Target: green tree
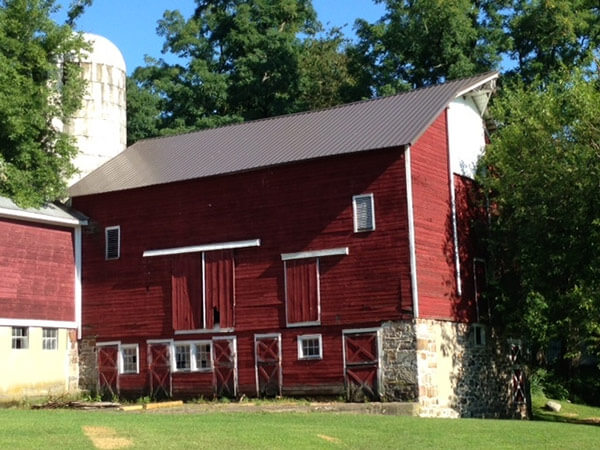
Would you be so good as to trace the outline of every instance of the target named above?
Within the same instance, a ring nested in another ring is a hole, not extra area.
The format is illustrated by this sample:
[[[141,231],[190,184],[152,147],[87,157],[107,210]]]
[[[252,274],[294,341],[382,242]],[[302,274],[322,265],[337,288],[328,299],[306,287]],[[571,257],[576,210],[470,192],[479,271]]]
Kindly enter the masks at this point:
[[[550,342],[560,342],[563,350],[563,359],[557,362],[564,376],[576,365],[583,352],[600,355],[600,174],[600,117],[598,113],[600,94],[597,76],[574,71],[555,74],[543,82],[527,83],[519,82],[502,92],[491,111],[499,126],[481,162],[482,174],[480,181],[490,196],[493,211],[490,232],[489,246],[494,275],[491,294],[496,304],[495,320],[503,326],[527,338],[534,355],[543,355]]]
[[[538,76],[546,77],[563,67],[589,67],[598,52],[600,41],[600,6],[596,0],[514,0],[511,10],[506,19],[507,37],[510,55],[517,64],[510,72],[530,83]]]
[[[505,37],[502,29],[503,17],[500,12],[505,2],[490,0],[474,2],[470,0],[447,1],[443,0],[375,0],[386,5],[386,14],[373,25],[363,20],[357,20],[356,26],[359,42],[352,51],[356,67],[364,73],[359,78],[369,81],[377,94],[385,95],[399,91],[438,83],[443,81],[472,75],[496,68],[500,60],[500,54]]]
[[[187,21],[178,11],[166,11],[158,26],[158,33],[166,39],[163,50],[179,57],[181,62],[175,64],[150,60],[148,65],[135,70],[133,77],[139,88],[158,98],[160,113],[158,127],[161,134],[188,131],[243,120],[262,118],[294,111],[300,83],[299,58],[302,47],[299,33],[311,33],[317,25],[315,13],[309,0],[196,0],[196,11]]]
[[[54,7],[53,0],[0,0],[0,105],[0,194],[7,196],[23,206],[37,206],[66,195],[66,180],[75,172],[71,160],[77,150],[70,137],[61,132],[57,122],[67,120],[80,106],[85,86],[77,64],[59,63],[77,59],[85,43],[81,37],[74,34],[69,26],[58,26],[49,16]]]

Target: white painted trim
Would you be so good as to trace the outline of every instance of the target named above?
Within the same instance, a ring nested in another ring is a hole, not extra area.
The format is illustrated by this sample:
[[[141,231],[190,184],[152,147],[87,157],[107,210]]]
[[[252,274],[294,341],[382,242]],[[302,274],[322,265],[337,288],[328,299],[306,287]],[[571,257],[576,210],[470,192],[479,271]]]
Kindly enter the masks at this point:
[[[0,318],[0,326],[21,327],[28,327],[51,328],[74,329],[78,328],[77,322],[73,321],[62,321],[44,320],[30,319],[8,318]]]
[[[75,321],[77,325],[77,335],[78,339],[82,339],[82,231],[80,225],[74,228],[74,248],[75,270],[75,286],[74,290],[75,312]]]
[[[310,322],[303,322],[287,324],[287,327],[290,328],[296,328],[308,326],[317,326],[321,325],[320,321],[314,321]]]
[[[204,330],[206,327],[206,315],[207,317],[206,308],[206,269],[205,252],[202,252],[201,256],[202,256],[201,264],[202,280],[202,326]],[[213,321],[214,323],[214,316]]]
[[[151,250],[147,250],[143,252],[143,257],[165,256],[170,255],[211,251],[230,249],[246,248],[251,247],[257,247],[261,245],[261,239],[250,239],[252,240],[235,241],[200,245],[183,247],[172,248]]]
[[[257,341],[261,339],[277,339],[278,343],[278,364],[279,374],[278,378],[279,386],[279,394],[281,397],[281,390],[283,385],[282,380],[282,358],[281,337],[281,333],[269,333],[265,334],[254,334],[254,359],[256,388],[256,392],[257,398],[260,394],[259,389],[258,362]]]
[[[172,344],[173,340],[174,339],[147,339],[146,342],[148,344],[163,344],[168,345]]]
[[[113,346],[120,346],[121,342],[122,341],[106,341],[104,342],[96,342],[96,347]]]
[[[343,335],[348,334],[362,334],[373,333],[377,332],[382,328],[376,327],[372,328],[368,328],[348,329],[342,330]]]
[[[297,335],[297,344],[298,360],[310,361],[311,360],[323,360],[323,353],[322,334],[307,334],[305,335]],[[319,346],[319,356],[304,356],[302,349],[302,341],[311,339],[317,339]]]
[[[44,214],[20,210],[16,210],[5,208],[0,208],[0,217],[20,220],[45,224],[66,226],[71,227],[75,227],[88,224],[87,220],[82,220],[49,216]]]
[[[174,331],[175,336],[176,335],[184,335],[199,334],[222,333],[230,333],[234,331],[234,328],[215,328],[211,329],[205,329],[183,330],[178,330]]]
[[[120,344],[118,350],[118,371],[119,375],[132,375],[139,374],[139,368],[140,364],[139,357],[140,352],[139,351],[139,344],[135,343],[130,344]],[[123,350],[128,348],[135,348],[136,352],[136,367],[135,372],[124,372],[124,363]]]
[[[234,362],[234,398],[237,394],[239,389],[238,382],[238,365],[237,342],[237,336],[216,336],[211,340],[215,341],[222,340],[230,340],[231,342],[232,355]],[[213,356],[214,358],[214,351]],[[213,368],[214,370],[214,363]]]
[[[415,238],[414,213],[413,204],[412,175],[411,165],[410,146],[406,146],[405,153],[405,167],[406,187],[407,205],[408,227],[410,261],[411,277],[411,288],[413,308],[413,318],[419,318],[419,298],[418,296],[416,247]]]
[[[336,248],[320,250],[307,251],[292,253],[281,253],[281,260],[284,261],[301,259],[316,258],[330,256],[334,256],[349,255],[349,247],[339,247],[341,248]]]
[[[455,274],[458,298],[462,296],[462,286],[461,269],[459,248],[458,225],[458,220],[457,216],[454,174],[452,170],[451,156],[452,150],[450,147],[450,139],[447,140],[448,146],[448,172],[450,180],[450,189],[451,211],[452,220],[453,240],[454,250]],[[449,131],[447,126],[446,130],[448,135]]]
[[[353,223],[354,233],[373,232],[376,228],[375,210],[374,199],[374,193],[368,193],[366,194],[355,195],[352,197],[353,211]],[[370,198],[372,218],[372,228],[361,230],[358,229],[357,216],[356,202],[358,198],[362,198],[366,197]]]
[[[213,356],[214,352],[211,339],[200,339],[196,340],[172,341],[170,351],[171,355],[171,371],[179,373],[203,373],[212,372],[214,368]],[[184,346],[182,345],[189,346],[190,369],[178,369],[176,361],[176,345]],[[209,358],[210,366],[206,368],[198,368],[196,364],[196,352],[195,345],[209,345],[210,349],[210,353]]]
[[[455,97],[456,98],[460,97],[468,93],[489,82],[499,77],[499,73],[493,73],[488,77],[483,80],[482,80],[477,83],[472,85],[457,93]]]

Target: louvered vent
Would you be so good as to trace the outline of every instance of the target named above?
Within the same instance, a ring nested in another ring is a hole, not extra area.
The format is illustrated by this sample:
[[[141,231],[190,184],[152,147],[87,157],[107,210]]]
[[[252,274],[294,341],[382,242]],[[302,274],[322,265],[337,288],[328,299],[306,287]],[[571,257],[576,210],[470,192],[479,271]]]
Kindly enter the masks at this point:
[[[375,230],[374,201],[373,194],[368,194],[364,195],[353,196],[354,222],[354,232],[360,232],[371,231]]]
[[[105,257],[107,260],[116,259],[120,258],[120,226],[114,226],[112,227],[107,227],[105,230],[106,247],[105,252]]]

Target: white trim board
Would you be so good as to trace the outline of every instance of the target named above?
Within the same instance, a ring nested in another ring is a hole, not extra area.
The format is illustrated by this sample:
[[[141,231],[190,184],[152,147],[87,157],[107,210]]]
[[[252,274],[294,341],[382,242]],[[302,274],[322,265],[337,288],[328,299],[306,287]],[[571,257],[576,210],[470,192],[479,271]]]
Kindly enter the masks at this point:
[[[0,217],[15,219],[39,223],[72,227],[83,225],[87,225],[87,220],[80,220],[73,218],[62,218],[50,216],[45,214],[26,211],[9,209],[7,208],[0,208]]]
[[[78,323],[75,321],[64,321],[42,320],[32,319],[4,318],[0,318],[0,326],[23,327],[55,328],[78,329]]]
[[[299,259],[316,258],[328,256],[340,256],[349,254],[349,247],[339,247],[341,248],[336,248],[320,250],[307,251],[292,253],[281,253],[281,260],[283,261],[294,260]]]
[[[408,227],[410,261],[411,275],[411,289],[413,309],[413,318],[419,318],[419,312],[418,286],[416,250],[414,218],[412,181],[412,175],[410,146],[406,146],[405,153],[405,167],[406,189],[407,205]]]
[[[250,240],[225,242],[191,246],[162,249],[149,250],[143,251],[143,257],[148,257],[163,256],[179,254],[192,253],[230,249],[246,248],[251,247],[257,247],[261,245],[261,239],[252,239]]]

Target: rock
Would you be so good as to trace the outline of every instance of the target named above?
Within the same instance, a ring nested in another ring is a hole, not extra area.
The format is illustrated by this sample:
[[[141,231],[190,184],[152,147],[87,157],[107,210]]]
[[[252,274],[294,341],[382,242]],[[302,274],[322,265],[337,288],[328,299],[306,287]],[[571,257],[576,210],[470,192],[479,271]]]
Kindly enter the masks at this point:
[[[548,401],[545,406],[547,410],[558,412],[561,410],[561,404],[557,402],[552,401]]]

